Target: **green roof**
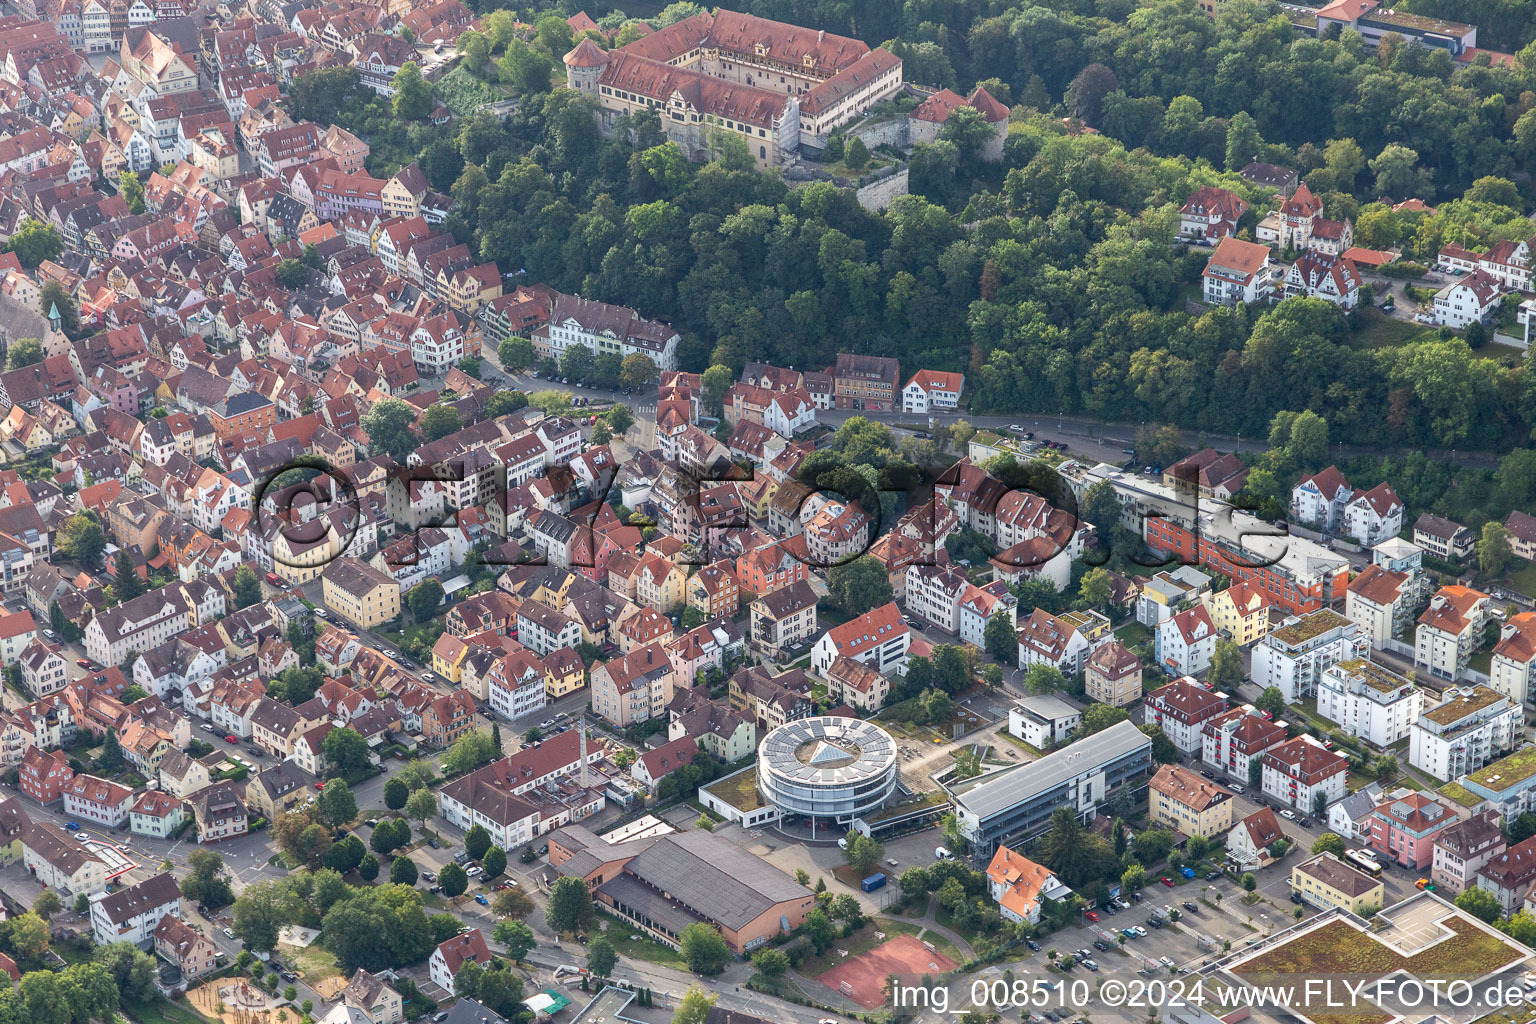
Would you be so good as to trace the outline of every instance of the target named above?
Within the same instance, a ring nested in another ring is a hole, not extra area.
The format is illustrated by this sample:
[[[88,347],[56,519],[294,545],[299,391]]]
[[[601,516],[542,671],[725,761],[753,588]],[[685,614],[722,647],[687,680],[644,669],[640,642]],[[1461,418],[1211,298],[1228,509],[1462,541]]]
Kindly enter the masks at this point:
[[[1517,783],[1536,775],[1536,747],[1525,747],[1465,777],[1490,791],[1501,792]]]
[[[1472,793],[1459,783],[1452,782],[1444,785],[1438,791],[1440,795],[1464,807],[1472,808],[1483,802],[1481,798]]]

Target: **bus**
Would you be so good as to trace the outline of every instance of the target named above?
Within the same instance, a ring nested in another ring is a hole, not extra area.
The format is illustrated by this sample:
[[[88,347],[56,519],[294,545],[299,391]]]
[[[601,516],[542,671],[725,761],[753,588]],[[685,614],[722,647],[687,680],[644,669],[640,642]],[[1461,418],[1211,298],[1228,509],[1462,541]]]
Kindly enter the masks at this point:
[[[1375,878],[1380,878],[1383,872],[1381,864],[1363,850],[1348,850],[1343,858],[1350,866]]]

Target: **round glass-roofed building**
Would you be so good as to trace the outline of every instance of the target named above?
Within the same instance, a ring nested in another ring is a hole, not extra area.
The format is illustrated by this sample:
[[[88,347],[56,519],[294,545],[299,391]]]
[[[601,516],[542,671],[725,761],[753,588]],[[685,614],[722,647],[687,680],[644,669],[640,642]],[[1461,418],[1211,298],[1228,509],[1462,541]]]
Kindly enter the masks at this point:
[[[758,755],[758,786],[764,798],[789,815],[802,815],[822,823],[845,824],[882,806],[894,793],[900,776],[896,744],[890,735],[872,722],[840,717],[820,716],[790,722],[771,731],[762,741]]]

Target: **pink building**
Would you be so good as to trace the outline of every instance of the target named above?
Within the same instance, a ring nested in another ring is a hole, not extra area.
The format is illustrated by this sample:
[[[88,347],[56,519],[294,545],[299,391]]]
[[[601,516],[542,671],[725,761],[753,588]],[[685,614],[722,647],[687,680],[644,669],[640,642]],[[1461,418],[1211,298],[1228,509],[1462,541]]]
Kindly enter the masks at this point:
[[[1409,868],[1426,869],[1433,865],[1435,838],[1459,821],[1456,814],[1440,803],[1419,793],[1413,793],[1399,798],[1389,800],[1378,805],[1372,815],[1369,847],[1383,857]]]

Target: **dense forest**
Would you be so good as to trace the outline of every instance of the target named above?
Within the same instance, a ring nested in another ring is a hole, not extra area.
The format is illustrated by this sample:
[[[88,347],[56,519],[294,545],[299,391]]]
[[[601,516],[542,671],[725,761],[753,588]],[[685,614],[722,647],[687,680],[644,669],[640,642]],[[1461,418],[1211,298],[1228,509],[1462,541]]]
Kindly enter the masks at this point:
[[[1452,64],[1444,54],[1388,40],[1376,53],[1352,33],[1325,41],[1299,37],[1275,6],[1232,0],[1211,20],[1187,0],[1064,0],[1056,7],[978,3],[756,0],[753,12],[858,35],[903,50],[909,79],[969,88],[978,78],[1017,108],[1002,163],[982,163],[973,124],[961,118],[911,157],[911,195],[875,214],[827,183],[790,190],[777,175],[754,173],[744,151],[696,166],[663,141],[655,116],[639,115],[606,139],[598,132],[589,101],[516,70],[531,62],[551,70],[569,39],[559,18],[540,18],[536,37],[490,43],[483,71],[513,85],[519,108],[503,123],[477,112],[444,131],[392,122],[344,70],[323,72],[296,86],[300,108],[386,129],[398,154],[416,153],[429,177],[458,201],[448,227],[505,270],[672,321],[687,332],[682,361],[690,369],[762,359],[798,366],[825,366],[836,350],[896,355],[904,368],[965,369],[974,410],[1072,413],[1258,435],[1278,410],[1310,408],[1327,418],[1335,441],[1397,446],[1496,449],[1527,443],[1536,420],[1536,372],[1482,357],[1447,331],[1385,346],[1362,345],[1348,317],[1322,302],[1292,299],[1274,308],[1186,312],[1206,256],[1170,245],[1181,201],[1203,183],[1233,187],[1255,204],[1250,219],[1275,203],[1232,173],[1255,158],[1297,165],[1334,215],[1357,220],[1357,241],[1425,257],[1449,239],[1471,246],[1532,234],[1523,166],[1536,149],[1533,72]],[[1416,195],[1437,206],[1435,214],[1395,214],[1387,203]],[[1073,134],[1061,121],[1069,114],[1100,130]]]

